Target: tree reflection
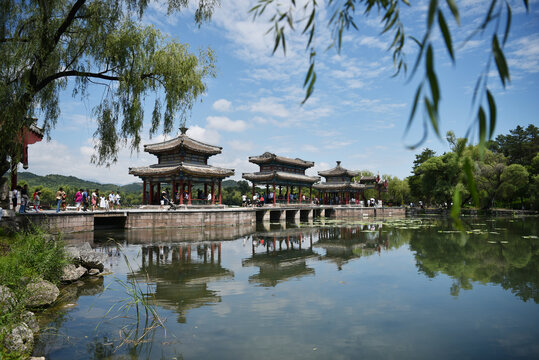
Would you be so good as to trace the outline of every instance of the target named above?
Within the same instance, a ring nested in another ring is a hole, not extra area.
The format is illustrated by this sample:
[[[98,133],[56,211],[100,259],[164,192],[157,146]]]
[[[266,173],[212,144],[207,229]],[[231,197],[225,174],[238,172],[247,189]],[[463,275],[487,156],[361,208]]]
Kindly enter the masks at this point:
[[[524,301],[532,300],[539,304],[538,282],[539,278],[539,244],[536,239],[524,238],[523,234],[534,233],[535,226],[532,221],[523,221],[518,223],[504,222],[505,227],[500,230],[496,229],[494,223],[484,224],[480,231],[469,231],[469,233],[444,233],[440,234],[438,228],[432,228],[413,233],[410,243],[411,250],[415,252],[416,264],[420,271],[429,277],[435,277],[439,272],[449,275],[454,281],[450,289],[451,295],[458,296],[461,289],[467,290],[472,289],[472,282],[478,282],[484,284],[498,284]],[[501,226],[499,220],[496,225]]]

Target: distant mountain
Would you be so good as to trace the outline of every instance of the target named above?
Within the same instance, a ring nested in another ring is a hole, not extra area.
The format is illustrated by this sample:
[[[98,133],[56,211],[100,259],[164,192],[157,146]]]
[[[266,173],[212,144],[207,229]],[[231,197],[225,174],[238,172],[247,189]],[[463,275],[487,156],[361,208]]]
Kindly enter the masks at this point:
[[[97,188],[101,190],[110,190],[119,191],[122,193],[142,193],[142,183],[134,183],[121,186],[114,184],[103,184],[93,181],[84,180],[73,176],[67,176],[52,174],[44,176],[40,176],[29,172],[17,172],[18,182],[24,181],[28,184],[30,188],[41,187],[45,187],[55,189],[59,187],[83,188],[93,190]]]

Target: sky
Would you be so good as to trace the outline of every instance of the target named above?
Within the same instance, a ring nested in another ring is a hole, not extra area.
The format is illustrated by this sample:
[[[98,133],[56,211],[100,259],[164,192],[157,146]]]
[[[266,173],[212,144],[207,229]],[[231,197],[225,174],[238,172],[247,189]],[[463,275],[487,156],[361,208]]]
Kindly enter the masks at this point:
[[[448,56],[438,30],[434,31],[436,69],[441,87],[441,139],[430,128],[427,140],[416,150],[409,148],[422,138],[424,118],[420,110],[409,131],[405,132],[416,87],[425,72],[421,65],[414,77],[400,75],[395,78],[392,56],[387,50],[391,40],[388,34],[380,35],[382,27],[375,12],[366,18],[361,8],[356,17],[358,29],[345,32],[341,52],[327,48],[331,41],[331,34],[325,26],[330,15],[330,9],[320,8],[318,14],[320,23],[315,41],[317,48],[317,80],[314,93],[305,104],[301,104],[305,94],[303,83],[310,55],[305,49],[306,39],[300,32],[288,34],[286,55],[280,50],[273,54],[273,37],[267,31],[271,24],[264,17],[254,21],[248,11],[256,2],[249,0],[222,1],[210,21],[199,27],[194,24],[192,11],[168,15],[163,2],[152,1],[140,25],[153,25],[171,38],[190,45],[191,50],[212,48],[216,55],[217,77],[207,80],[207,92],[195,103],[187,121],[188,135],[198,140],[223,147],[222,154],[210,158],[209,164],[236,170],[233,179],[240,180],[242,173],[257,171],[259,167],[248,162],[248,158],[268,151],[283,156],[316,162],[307,172],[310,176],[333,167],[338,159],[346,169],[369,170],[375,174],[396,176],[402,179],[409,176],[415,156],[426,146],[440,155],[450,149],[444,135],[451,130],[459,137],[464,137],[470,127],[475,130],[471,101],[477,76],[485,69],[491,41],[488,31],[465,41],[483,18],[491,0],[459,0],[461,23],[458,27],[445,7],[445,15],[452,32],[456,58],[454,65]],[[90,164],[96,122],[92,110],[102,97],[103,89],[95,85],[87,98],[73,97],[69,87],[60,96],[61,114],[49,140],[29,146],[29,171],[41,175],[53,174],[70,175],[103,183],[127,184],[141,180],[127,173],[129,167],[150,165],[156,162],[155,157],[142,151],[132,153],[127,147],[120,150],[118,162],[107,168]],[[512,81],[504,89],[493,65],[489,70],[488,85],[497,101],[498,119],[495,134],[506,134],[518,125],[539,124],[539,0],[530,0],[530,10],[527,14],[522,1],[511,1],[513,17],[510,36],[505,51]],[[421,0],[401,12],[407,33],[419,38],[424,34],[428,1]],[[175,137],[176,133],[148,138],[153,101],[148,93],[142,144],[154,143]],[[418,49],[411,40],[405,48],[411,69]],[[477,143],[477,135],[470,140]]]

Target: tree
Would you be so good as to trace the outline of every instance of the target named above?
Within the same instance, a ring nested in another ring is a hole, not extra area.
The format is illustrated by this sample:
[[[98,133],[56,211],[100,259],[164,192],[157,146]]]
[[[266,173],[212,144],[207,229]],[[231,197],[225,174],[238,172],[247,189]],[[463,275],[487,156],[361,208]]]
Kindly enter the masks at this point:
[[[131,149],[137,149],[140,143],[144,116],[143,103],[149,94],[155,97],[150,134],[154,134],[161,128],[166,134],[173,129],[175,118],[183,122],[194,102],[206,89],[204,80],[214,75],[213,55],[211,50],[204,50],[195,55],[189,51],[188,45],[166,37],[153,27],[138,24],[149,2],[145,0],[56,0],[38,1],[0,0],[0,16],[2,20],[0,31],[0,102],[3,114],[0,124],[0,175],[5,173],[8,156],[17,164],[20,154],[20,147],[16,141],[23,127],[28,125],[38,109],[42,116],[45,133],[49,135],[60,114],[59,94],[69,83],[73,85],[73,95],[86,96],[90,86],[97,84],[103,87],[102,100],[93,111],[98,124],[95,136],[96,140],[94,160],[98,165],[114,162],[120,145],[130,143]],[[199,25],[210,17],[217,0],[199,0],[194,20]],[[169,13],[180,11],[190,5],[190,0],[168,0]]]
[[[501,186],[504,198],[511,202],[514,197],[519,197],[521,201],[521,207],[523,207],[523,196],[526,190],[526,186],[528,185],[529,181],[529,174],[525,167],[519,164],[512,164],[505,168],[501,175],[502,184]]]
[[[503,182],[501,176],[506,167],[506,160],[503,154],[492,153],[491,151],[487,150],[484,155],[483,161],[479,161],[477,166],[475,175],[478,188],[482,199],[483,207],[488,208],[495,206],[495,202],[501,190],[501,186]]]
[[[412,174],[408,179],[408,183],[412,197],[417,201],[419,201],[425,198],[424,193],[422,192],[420,175],[417,171],[418,167],[426,161],[431,158],[435,156],[435,152],[429,148],[425,148],[420,154],[416,154],[415,159],[413,163]]]
[[[418,106],[422,103],[424,118],[424,134],[417,147],[427,139],[429,126],[440,138],[438,110],[442,92],[435,69],[435,48],[433,44],[436,40],[435,28],[439,28],[446,49],[452,62],[456,62],[450,26],[446,20],[448,14],[460,25],[459,9],[455,0],[440,1],[436,0],[429,0],[427,10],[427,27],[422,37],[407,36],[407,29],[401,20],[401,6],[414,6],[407,0],[327,0],[323,2],[315,0],[309,0],[300,4],[293,0],[282,2],[274,0],[260,0],[251,10],[255,18],[261,16],[269,7],[273,13],[269,20],[272,25],[269,30],[274,34],[274,52],[280,47],[286,52],[286,33],[299,29],[306,38],[306,47],[309,51],[310,65],[306,73],[304,84],[306,91],[304,102],[312,95],[317,76],[315,68],[317,51],[316,40],[320,25],[320,8],[326,6],[329,13],[327,26],[332,32],[333,46],[340,50],[344,33],[351,30],[358,30],[358,13],[366,17],[372,14],[378,14],[383,25],[383,33],[391,33],[393,38],[387,49],[392,52],[396,73],[402,72],[406,73],[408,69],[405,50],[406,41],[411,39],[418,48],[411,74],[413,78],[420,64],[424,65],[425,71],[415,92],[407,129],[414,120]],[[485,66],[478,76],[471,105],[476,115],[477,132],[481,146],[485,146],[486,140],[491,138],[495,130],[496,118],[496,105],[494,97],[488,87],[490,68],[495,66],[503,86],[510,82],[509,68],[503,50],[509,35],[512,15],[510,3],[502,0],[491,0],[482,21],[473,25],[474,30],[467,38],[467,42],[490,31],[491,49],[484,62]],[[529,6],[529,0],[523,0],[527,11]]]
[[[539,128],[531,124],[526,128],[519,126],[512,130],[510,130],[510,134],[506,135],[498,135],[495,140],[491,142],[489,147],[494,151],[503,154],[508,160],[510,164],[520,164],[527,167],[531,165],[533,159],[539,152]]]

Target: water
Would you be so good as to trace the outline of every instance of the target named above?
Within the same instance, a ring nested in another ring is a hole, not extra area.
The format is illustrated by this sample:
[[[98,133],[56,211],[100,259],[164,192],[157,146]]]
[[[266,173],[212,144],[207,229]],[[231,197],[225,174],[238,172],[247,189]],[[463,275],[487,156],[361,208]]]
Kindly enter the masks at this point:
[[[111,231],[93,233],[94,247],[109,254],[108,266],[114,274],[63,289],[63,303],[47,313],[42,320],[45,329],[33,353],[51,359],[122,359],[133,358],[168,359],[337,359],[374,358],[378,359],[539,358],[539,246],[537,218],[492,219],[465,218],[466,232],[456,232],[446,220],[424,218],[380,222],[334,221],[294,224],[267,224],[254,229],[161,230]],[[163,328],[154,328],[138,345],[120,331],[134,329],[134,310],[127,319],[119,309],[127,293],[120,283],[134,279],[140,283],[139,288],[153,297],[160,317],[165,319],[166,335]],[[121,245],[121,251],[112,243],[112,239]],[[130,272],[122,254],[129,260]]]

